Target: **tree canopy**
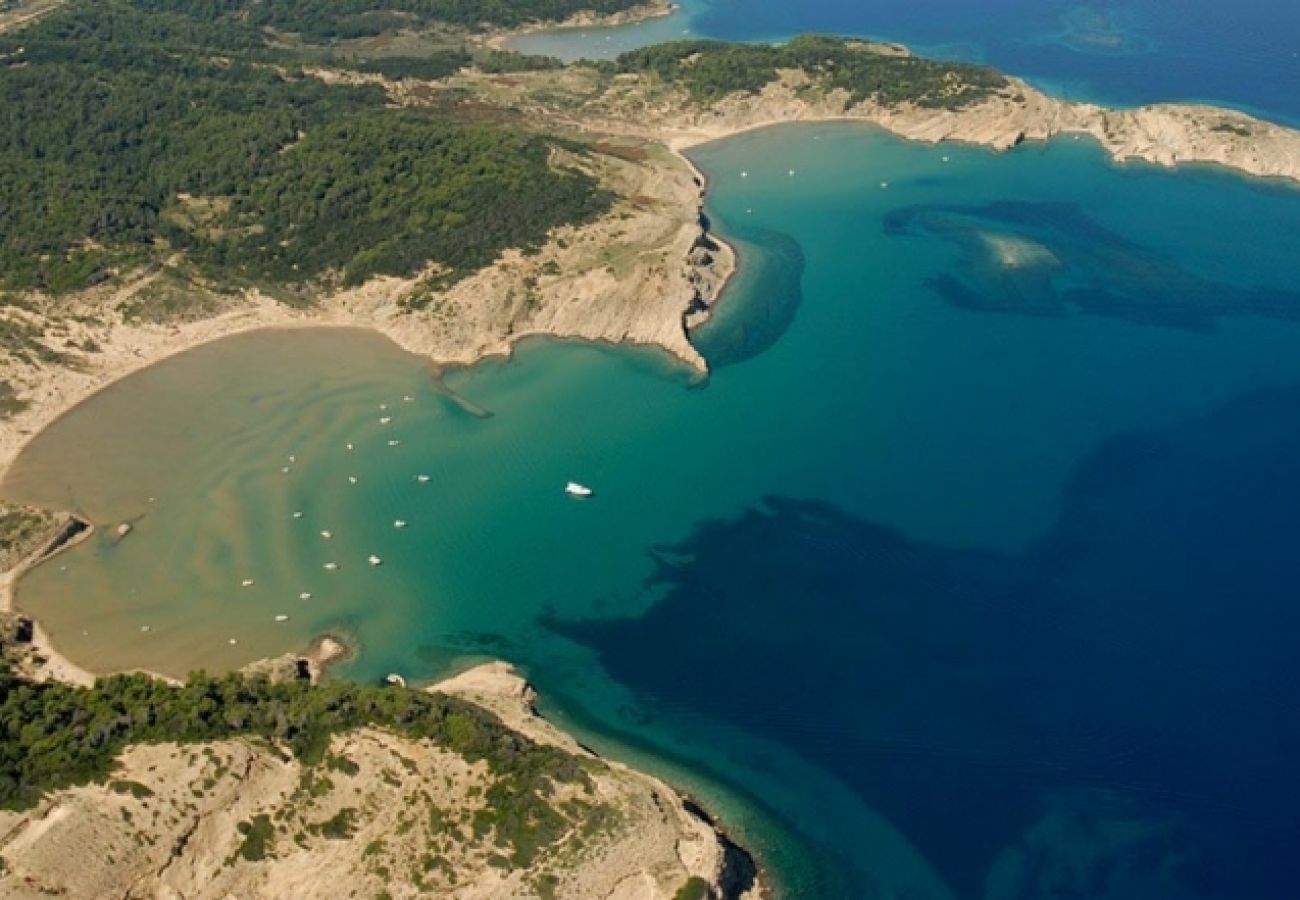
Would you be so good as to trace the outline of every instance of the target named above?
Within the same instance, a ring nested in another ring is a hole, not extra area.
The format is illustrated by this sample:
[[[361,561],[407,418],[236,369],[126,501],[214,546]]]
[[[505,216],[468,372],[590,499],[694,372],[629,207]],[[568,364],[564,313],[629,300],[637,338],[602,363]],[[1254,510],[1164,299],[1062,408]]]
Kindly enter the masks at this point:
[[[511,847],[521,863],[562,835],[565,821],[548,802],[556,783],[590,784],[579,759],[557,748],[541,745],[510,729],[484,709],[454,697],[407,688],[336,682],[314,685],[301,681],[273,683],[264,678],[230,674],[219,678],[196,673],[180,688],[143,674],[102,677],[93,688],[24,681],[0,665],[0,808],[28,808],[49,791],[108,778],[118,755],[130,744],[175,742],[184,744],[244,737],[260,738],[288,748],[307,767],[323,761],[331,735],[360,727],[380,727],[410,738],[424,740],[472,761],[485,760],[495,779],[487,794],[481,823],[495,830],[498,843]]]
[[[231,14],[241,5],[227,0],[80,0],[34,26],[0,40],[0,287],[61,293],[94,283],[112,264],[127,264],[178,248],[212,276],[295,284],[333,277],[352,284],[375,274],[409,275],[434,262],[456,277],[486,264],[507,247],[537,245],[555,225],[588,220],[607,209],[611,200],[587,174],[551,165],[555,140],[501,126],[466,123],[449,110],[392,109],[378,86],[327,85],[269,49],[254,24]],[[456,55],[428,62],[423,75],[462,64]]]
[[[513,27],[536,22],[559,22],[582,12],[611,15],[641,4],[645,0],[130,0],[134,5],[146,11],[177,13],[205,22],[245,21],[253,25],[298,34],[313,40],[372,36],[401,27],[443,24],[472,28],[493,27]]]
[[[710,102],[736,92],[756,93],[777,79],[780,69],[805,71],[825,88],[847,90],[853,103],[870,99],[889,106],[907,102],[926,107],[960,108],[982,99],[1008,85],[1005,77],[990,68],[968,64],[944,62],[880,51],[865,43],[807,34],[782,45],[738,44],[701,40],[675,42],[633,50],[620,56],[611,68],[621,73],[653,73],[665,81],[684,86],[697,101]]]

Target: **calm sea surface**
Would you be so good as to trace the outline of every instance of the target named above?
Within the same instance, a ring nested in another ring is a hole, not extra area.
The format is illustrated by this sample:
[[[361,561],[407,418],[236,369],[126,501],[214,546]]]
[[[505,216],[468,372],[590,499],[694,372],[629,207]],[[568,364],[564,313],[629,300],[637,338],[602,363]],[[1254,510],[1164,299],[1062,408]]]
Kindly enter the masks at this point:
[[[136,526],[119,544],[101,535],[24,580],[19,596],[75,658],[104,667],[228,666],[289,647],[326,627],[350,631],[364,650],[350,675],[431,677],[485,656],[515,660],[540,686],[553,714],[595,743],[684,781],[729,815],[794,895],[835,897],[1290,897],[1296,878],[1300,657],[1295,653],[1300,526],[1300,195],[1218,173],[1115,169],[1087,142],[1066,141],[1007,154],[910,145],[865,127],[841,125],[755,132],[696,152],[713,181],[711,215],[740,245],[747,266],[701,343],[717,370],[700,386],[654,354],[550,342],[526,343],[515,358],[447,374],[444,384],[488,413],[476,416],[436,386],[425,365],[377,338],[345,330],[267,332],[220,341],[130,378],[64,418],[22,456],[4,492]],[[587,503],[563,495],[570,477],[598,490]]]
[[[1282,121],[1300,122],[1300,10],[1293,0],[1117,0],[1079,3],[1069,0],[800,0],[684,0],[676,16],[628,29],[585,29],[532,36],[517,43],[517,49],[569,58],[605,58],[635,46],[671,39],[707,37],[731,40],[772,41],[811,31],[859,35],[903,42],[928,55],[988,63],[1066,96],[1123,105],[1180,100],[1203,100],[1245,108]]]
[[[99,667],[227,667],[295,646],[325,628],[348,631],[363,649],[349,676],[432,678],[484,657],[513,660],[540,686],[548,712],[594,745],[661,772],[703,796],[759,852],[789,896],[864,898],[1293,898],[1298,883],[1300,706],[1300,191],[1208,171],[1113,167],[1089,142],[1066,140],[1004,154],[906,144],[864,126],[773,128],[700,149],[693,156],[711,178],[710,215],[745,260],[716,319],[696,338],[716,370],[700,385],[653,352],[541,341],[436,382],[425,364],[371,335],[348,330],[268,331],[209,344],[126,380],[71,413],[31,444],[2,487],[4,495],[82,511],[100,525],[135,524],[117,544],[109,529],[23,580],[18,596],[74,658]],[[1145,3],[1083,8],[1050,3],[924,4],[749,4],[715,1],[645,27],[753,38],[833,28],[934,45],[971,41],[959,53],[1117,100],[1210,96],[1291,116],[1296,63],[1262,53],[1297,33],[1295,14],[1239,3],[1220,54],[1209,53],[1210,6],[1190,1],[1180,17]],[[564,496],[568,478],[596,488],[592,501]]]

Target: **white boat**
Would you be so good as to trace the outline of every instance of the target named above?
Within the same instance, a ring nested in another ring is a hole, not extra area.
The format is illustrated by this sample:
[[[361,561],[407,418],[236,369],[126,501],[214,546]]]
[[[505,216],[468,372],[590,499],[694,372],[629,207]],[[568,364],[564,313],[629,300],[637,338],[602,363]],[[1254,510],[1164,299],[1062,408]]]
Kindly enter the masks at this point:
[[[275,622],[285,622],[289,620],[289,616],[285,614],[279,614],[274,617]]]
[[[299,600],[307,600],[311,599],[312,595],[310,592],[302,592],[299,596]]]
[[[387,442],[389,447],[394,447],[400,445],[400,440],[396,439],[391,439]]]
[[[299,511],[295,511],[291,516],[295,519],[301,519],[303,516],[303,512]]]
[[[338,569],[338,564],[334,562],[328,562],[324,564],[323,568],[329,571],[333,571]]]
[[[416,476],[417,482],[422,483],[426,483],[430,481],[430,476],[425,474],[421,474]]]
[[[591,488],[573,481],[569,481],[565,487],[565,492],[571,496],[586,498],[593,496],[594,492]]]
[[[398,519],[393,522],[394,528],[398,529],[402,529],[406,527],[408,523],[404,520]]]
[[[404,688],[408,685],[402,675],[395,673],[389,673],[384,680],[387,685]]]
[[[328,530],[324,530],[320,532],[321,538],[328,539],[332,538],[332,532]]]
[[[349,483],[354,485],[358,483],[358,480],[356,476],[348,476]]]
[[[391,417],[384,416],[379,419],[380,424],[387,424],[392,421]]]
[[[373,566],[378,566],[382,564],[382,559],[376,555],[372,554],[368,558],[369,564]]]
[[[354,450],[354,446],[352,443],[348,443],[344,446],[346,446],[346,450],[350,452]]]
[[[241,586],[246,588],[254,585],[254,579],[245,579],[241,582]]]

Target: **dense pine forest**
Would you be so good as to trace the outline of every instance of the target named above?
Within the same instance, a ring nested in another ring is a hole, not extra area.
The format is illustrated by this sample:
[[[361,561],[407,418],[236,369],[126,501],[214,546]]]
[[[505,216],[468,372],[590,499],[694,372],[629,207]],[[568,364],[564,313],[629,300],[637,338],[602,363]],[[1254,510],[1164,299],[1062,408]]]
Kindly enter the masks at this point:
[[[302,55],[275,47],[263,26],[267,14],[340,13],[361,4],[339,2],[243,3],[226,0],[78,0],[35,25],[0,38],[0,288],[65,293],[97,283],[115,266],[127,266],[181,248],[203,272],[229,282],[307,283],[326,278],[354,284],[376,274],[409,275],[433,261],[452,279],[483,266],[505,247],[536,245],[557,224],[586,220],[606,210],[611,199],[583,172],[557,170],[550,162],[557,141],[494,124],[465,122],[450,111],[391,109],[380,87],[329,85],[301,72]],[[459,23],[471,4],[492,21],[566,14],[587,0],[511,3],[509,14],[481,4],[403,2],[393,6]],[[399,77],[447,74],[467,61],[453,52],[421,61],[358,64]]]
[[[648,47],[626,53],[607,68],[621,73],[654,73],[666,81],[684,86],[696,101],[714,101],[734,92],[757,92],[778,78],[778,69],[801,70],[814,77],[825,88],[846,90],[853,104],[869,99],[887,106],[908,101],[923,107],[960,108],[985,98],[1008,85],[1005,77],[988,67],[938,61],[886,52],[875,52],[855,41],[806,34],[782,45],[731,44],[712,41],[682,41]]]

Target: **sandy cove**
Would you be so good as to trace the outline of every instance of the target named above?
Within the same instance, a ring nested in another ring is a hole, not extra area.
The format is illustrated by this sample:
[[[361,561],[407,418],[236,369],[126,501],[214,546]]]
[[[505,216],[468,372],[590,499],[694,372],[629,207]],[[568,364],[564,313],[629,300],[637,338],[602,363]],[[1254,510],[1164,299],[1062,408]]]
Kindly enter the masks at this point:
[[[705,109],[692,104],[679,91],[639,79],[616,79],[604,90],[593,90],[594,72],[569,69],[501,79],[470,72],[441,85],[469,89],[490,102],[514,106],[598,142],[590,158],[557,151],[556,163],[586,169],[620,197],[613,212],[589,225],[557,229],[538,255],[507,251],[497,262],[439,295],[418,312],[401,306],[422,280],[379,277],[356,289],[323,294],[312,306],[290,306],[253,289],[229,299],[199,284],[217,311],[191,321],[151,323],[128,322],[120,311],[162,277],[157,270],[75,299],[75,315],[43,321],[41,314],[13,309],[12,316],[42,328],[46,345],[72,355],[70,364],[6,360],[0,376],[16,386],[28,405],[0,429],[0,474],[34,435],[70,408],[123,377],[177,353],[221,337],[268,327],[355,326],[376,329],[405,349],[441,364],[469,365],[491,355],[508,355],[516,341],[535,335],[657,346],[701,374],[708,366],[689,341],[688,328],[705,320],[735,268],[735,253],[700,224],[707,180],[681,151],[693,146],[782,122],[855,121],[875,124],[908,139],[928,142],[957,141],[1003,149],[1064,134],[1091,135],[1118,161],[1135,159],[1166,166],[1188,163],[1216,164],[1249,174],[1300,181],[1300,133],[1229,110],[1168,104],[1120,111],[1056,100],[1013,78],[1008,90],[959,111],[852,104],[842,92],[811,90],[807,74],[788,71],[758,94],[733,95]],[[85,681],[85,672],[57,654],[42,636],[43,650],[71,678]],[[19,569],[0,578],[0,599],[9,610]],[[420,103],[404,84],[384,83],[398,103]],[[538,104],[542,93],[569,99]]]
[[[734,254],[721,242],[699,249],[707,237],[700,222],[705,180],[686,158],[662,147],[629,141],[583,159],[565,153],[555,163],[585,168],[620,197],[611,213],[586,226],[557,228],[539,254],[507,251],[492,265],[439,294],[422,310],[406,310],[400,302],[419,289],[421,278],[377,278],[356,289],[324,294],[313,306],[292,306],[254,289],[229,298],[201,284],[193,287],[213,312],[190,321],[143,323],[127,321],[120,309],[146,295],[164,276],[156,269],[110,287],[88,291],[61,307],[59,319],[12,307],[5,314],[43,329],[45,345],[69,357],[64,363],[0,358],[0,379],[16,386],[28,406],[0,426],[0,478],[26,443],[67,411],[133,373],[189,349],[228,336],[264,328],[363,327],[380,332],[406,350],[440,365],[470,365],[489,356],[509,355],[517,342],[532,335],[657,346],[699,375],[708,371],[705,362],[688,339],[686,320],[715,302],[735,268]],[[87,685],[94,675],[58,652],[37,622],[33,650],[43,659],[38,675]],[[50,557],[39,553],[0,573],[0,612],[15,611],[14,589],[24,572]]]
[[[541,336],[657,346],[700,374],[707,370],[704,360],[690,343],[683,320],[689,309],[714,302],[735,266],[728,248],[720,246],[703,260],[693,251],[701,239],[702,181],[686,159],[661,147],[629,145],[583,159],[567,154],[556,162],[587,168],[620,197],[612,211],[594,223],[557,229],[539,254],[506,251],[497,262],[432,298],[425,309],[404,309],[401,301],[420,289],[421,278],[377,277],[359,288],[322,294],[309,306],[291,306],[254,289],[229,299],[200,284],[193,287],[216,307],[214,314],[191,321],[139,323],[126,320],[119,308],[148,292],[161,275],[156,270],[109,289],[89,291],[59,309],[59,318],[10,307],[5,314],[44,331],[43,344],[68,356],[66,363],[0,359],[0,380],[11,382],[27,405],[0,427],[0,475],[33,436],[69,409],[127,375],[186,350],[225,336],[270,327],[353,326],[378,330],[401,347],[441,365],[469,365],[489,356],[508,355],[520,339]]]
[[[1247,175],[1300,183],[1300,131],[1227,109],[1199,104],[1162,103],[1130,109],[1114,109],[1056,99],[1015,78],[1008,78],[1008,86],[991,97],[960,109],[930,108],[907,104],[888,106],[869,100],[854,105],[846,91],[820,89],[804,71],[782,70],[777,79],[756,94],[733,94],[707,107],[692,103],[683,91],[663,86],[648,86],[640,79],[619,79],[601,96],[586,98],[571,111],[574,122],[662,141],[678,151],[776,124],[850,121],[874,124],[904,139],[925,143],[956,142],[1005,151],[1028,141],[1043,142],[1062,135],[1091,136],[1118,163],[1143,162],[1169,168],[1185,165],[1216,165]],[[889,52],[908,52],[890,45]]]
[[[849,103],[846,93],[813,89],[807,74],[788,71],[758,94],[733,95],[706,108],[691,103],[680,90],[637,78],[617,78],[600,88],[592,70],[573,68],[502,78],[469,71],[433,86],[437,89],[469,89],[485,101],[514,107],[549,125],[595,141],[596,152],[586,157],[557,150],[555,163],[588,170],[620,198],[611,213],[588,225],[557,229],[539,254],[506,251],[497,262],[438,295],[421,310],[404,309],[402,301],[418,291],[421,278],[377,278],[356,289],[322,293],[311,306],[291,306],[254,289],[230,298],[204,285],[193,286],[213,307],[211,314],[188,321],[137,323],[123,317],[122,306],[144,295],[161,276],[157,270],[78,296],[59,318],[11,308],[7,314],[44,330],[44,344],[70,356],[64,363],[3,360],[0,377],[16,387],[28,405],[0,428],[0,474],[25,444],[62,413],[130,373],[216,338],[267,327],[355,326],[378,330],[403,348],[440,364],[470,365],[488,356],[507,355],[523,337],[543,336],[656,346],[702,375],[708,367],[689,339],[688,329],[704,321],[736,267],[734,251],[700,224],[706,181],[682,150],[777,123],[851,121],[874,124],[908,139],[926,142],[957,141],[1002,150],[1064,134],[1090,135],[1118,161],[1139,160],[1158,165],[1214,164],[1252,175],[1300,182],[1300,133],[1237,112],[1202,106],[1164,104],[1125,111],[1056,100],[1015,79],[998,95],[959,111]],[[383,82],[397,103],[424,103],[408,84]],[[9,572],[0,583],[7,608],[18,572]]]

